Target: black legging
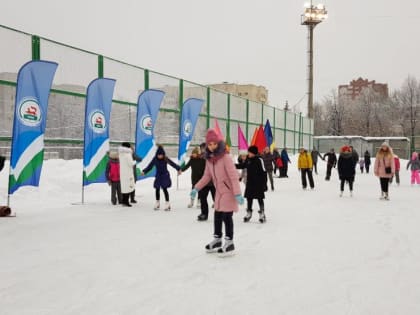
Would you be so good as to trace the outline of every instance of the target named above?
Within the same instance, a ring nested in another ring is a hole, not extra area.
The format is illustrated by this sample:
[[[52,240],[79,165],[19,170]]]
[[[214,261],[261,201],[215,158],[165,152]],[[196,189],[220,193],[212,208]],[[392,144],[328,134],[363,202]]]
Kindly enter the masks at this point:
[[[233,240],[233,220],[232,218],[233,212],[229,212],[215,211],[214,214],[214,237],[219,238],[223,237],[222,228],[224,222],[225,226],[226,239]]]
[[[388,193],[389,181],[391,179],[387,178],[380,178],[380,181],[381,189],[383,192]]]
[[[349,188],[351,192],[353,189],[353,180],[351,179],[341,179],[341,182],[340,187],[341,191],[344,191],[345,182],[347,181],[349,184]]]
[[[247,198],[247,211],[252,211],[253,199],[254,198]],[[258,205],[259,203],[260,210],[264,211],[264,199],[260,198],[258,199],[257,199],[258,201]]]
[[[167,188],[162,188],[163,192],[164,192],[165,200],[165,201],[169,202],[169,194],[167,190]],[[156,188],[155,191],[156,200],[159,201],[160,199],[160,189],[158,188]]]

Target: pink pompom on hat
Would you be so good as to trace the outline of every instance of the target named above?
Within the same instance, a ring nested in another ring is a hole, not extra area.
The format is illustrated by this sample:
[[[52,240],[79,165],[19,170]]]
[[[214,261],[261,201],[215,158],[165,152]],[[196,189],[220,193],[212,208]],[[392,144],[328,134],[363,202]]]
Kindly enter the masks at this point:
[[[220,136],[215,130],[216,129],[209,128],[206,135],[206,143],[213,142],[217,143],[223,140]]]

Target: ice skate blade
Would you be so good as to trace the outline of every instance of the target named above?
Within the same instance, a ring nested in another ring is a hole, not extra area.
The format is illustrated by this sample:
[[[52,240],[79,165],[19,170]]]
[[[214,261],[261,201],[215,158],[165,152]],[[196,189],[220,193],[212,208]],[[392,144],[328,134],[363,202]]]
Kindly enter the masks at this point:
[[[235,255],[235,251],[234,250],[232,251],[225,252],[219,253],[218,251],[217,255],[218,253],[218,257],[222,258],[226,258],[231,257]]]

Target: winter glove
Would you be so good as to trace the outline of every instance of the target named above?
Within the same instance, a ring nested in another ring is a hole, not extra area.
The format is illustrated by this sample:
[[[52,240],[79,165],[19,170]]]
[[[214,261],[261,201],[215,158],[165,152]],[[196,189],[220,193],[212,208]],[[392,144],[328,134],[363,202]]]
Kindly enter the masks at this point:
[[[191,199],[195,199],[198,192],[198,190],[194,188],[194,190],[193,188],[190,194]]]
[[[239,194],[237,195],[235,195],[235,199],[237,200],[238,204],[243,205],[244,203],[244,198]]]

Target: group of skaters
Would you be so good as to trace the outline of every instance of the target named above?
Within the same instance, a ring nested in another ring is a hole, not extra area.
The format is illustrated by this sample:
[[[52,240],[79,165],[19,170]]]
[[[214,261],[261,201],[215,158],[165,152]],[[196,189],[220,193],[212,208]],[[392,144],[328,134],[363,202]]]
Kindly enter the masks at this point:
[[[253,214],[253,202],[255,198],[258,203],[258,220],[262,223],[266,222],[264,200],[268,185],[274,190],[273,174],[279,171],[279,177],[288,177],[288,166],[291,162],[285,147],[280,153],[275,149],[272,153],[267,146],[260,155],[256,146],[251,146],[245,151],[239,151],[237,163],[232,160],[225,143],[218,133],[213,129],[209,129],[206,134],[205,142],[193,149],[189,161],[181,167],[166,156],[164,148],[159,145],[154,158],[139,174],[144,175],[155,167],[156,171],[154,183],[156,201],[154,209],[160,210],[160,190],[164,192],[165,203],[163,210],[171,210],[168,190],[171,186],[171,178],[168,169],[168,165],[177,170],[179,175],[191,167],[191,182],[192,188],[188,207],[193,207],[196,197],[198,197],[197,205],[201,210],[198,221],[207,221],[209,214],[208,194],[212,195],[214,211],[214,239],[205,247],[208,252],[217,252],[223,255],[232,253],[235,248],[233,241],[233,213],[239,210],[239,206],[247,202],[244,222],[249,222]],[[312,171],[317,174],[317,163],[319,158],[327,162],[327,170],[325,180],[330,180],[332,168],[337,167],[340,184],[340,196],[343,196],[345,185],[349,185],[350,197],[353,193],[353,186],[357,165],[361,172],[369,173],[371,161],[368,150],[361,159],[352,146],[345,145],[340,148],[338,159],[333,149],[322,156],[315,148],[310,153],[302,147],[299,151],[298,164],[303,189],[307,189],[308,184],[312,190],[315,186]],[[110,151],[106,174],[111,188],[111,203],[126,206],[131,206],[130,202],[135,203],[135,196],[136,162],[141,161],[141,157],[136,156],[133,147],[127,142],[123,142],[116,152]],[[374,174],[379,177],[381,190],[381,199],[389,200],[389,184],[394,176],[399,184],[399,160],[388,143],[384,142],[377,152],[374,167]],[[412,183],[420,184],[420,162],[418,154],[414,152],[407,166],[412,168]],[[241,181],[245,186],[243,197],[240,185]],[[225,241],[222,240],[223,233],[222,228],[224,223],[225,229]]]
[[[358,166],[361,173],[365,172],[369,174],[371,163],[371,157],[368,149],[360,159],[357,151],[350,145],[345,145],[340,148],[338,159],[333,148],[322,156],[315,148],[310,153],[303,148],[300,149],[298,161],[298,168],[301,173],[301,180],[303,189],[307,189],[307,181],[311,189],[314,189],[313,170],[317,175],[317,162],[319,157],[327,163],[325,180],[329,181],[331,177],[332,168],[337,168],[340,185],[340,197],[343,196],[345,186],[348,185],[350,196],[353,196],[353,185],[355,180],[356,170]],[[390,200],[389,193],[389,184],[393,182],[394,178],[397,185],[400,185],[400,159],[393,151],[389,144],[385,140],[376,153],[373,174],[379,178],[381,193],[380,200]],[[411,168],[411,185],[417,184],[420,185],[420,157],[418,153],[413,152],[411,158],[407,164],[407,170]]]

